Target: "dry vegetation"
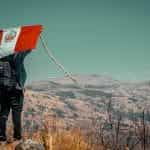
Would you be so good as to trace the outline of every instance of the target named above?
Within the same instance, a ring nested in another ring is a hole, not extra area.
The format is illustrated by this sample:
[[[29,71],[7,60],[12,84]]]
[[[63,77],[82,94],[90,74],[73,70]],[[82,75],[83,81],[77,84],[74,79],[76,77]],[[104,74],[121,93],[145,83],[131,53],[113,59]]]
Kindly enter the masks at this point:
[[[30,139],[37,141],[45,146],[45,150],[130,150],[146,150],[150,149],[149,141],[150,133],[150,129],[149,125],[145,120],[145,111],[143,111],[141,120],[132,122],[130,127],[128,127],[125,131],[122,123],[123,121],[121,116],[119,116],[117,121],[112,123],[110,118],[110,114],[107,115],[109,115],[109,119],[105,121],[100,120],[97,118],[93,119],[89,124],[89,125],[88,129],[84,130],[80,128],[69,128],[64,125],[63,121],[59,120],[58,121],[56,116],[45,116],[43,124],[43,128],[41,130],[30,132],[30,135],[28,132],[24,132],[23,139],[23,140]],[[1,144],[0,149],[2,150],[15,150],[15,146],[18,142],[11,142],[2,146]],[[11,128],[9,131],[8,129],[8,135],[12,134]],[[109,124],[109,127],[105,127],[108,126]]]

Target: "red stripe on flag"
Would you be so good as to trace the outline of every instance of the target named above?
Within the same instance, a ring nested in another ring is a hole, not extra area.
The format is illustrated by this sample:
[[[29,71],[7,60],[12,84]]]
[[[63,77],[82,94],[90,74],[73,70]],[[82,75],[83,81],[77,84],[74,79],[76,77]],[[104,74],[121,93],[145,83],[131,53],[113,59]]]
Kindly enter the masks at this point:
[[[34,25],[32,26],[25,26],[21,27],[21,29],[17,42],[15,47],[15,51],[19,52],[27,50],[36,48],[37,41],[42,30],[42,25]]]
[[[3,31],[0,31],[0,44],[1,44],[3,33]]]

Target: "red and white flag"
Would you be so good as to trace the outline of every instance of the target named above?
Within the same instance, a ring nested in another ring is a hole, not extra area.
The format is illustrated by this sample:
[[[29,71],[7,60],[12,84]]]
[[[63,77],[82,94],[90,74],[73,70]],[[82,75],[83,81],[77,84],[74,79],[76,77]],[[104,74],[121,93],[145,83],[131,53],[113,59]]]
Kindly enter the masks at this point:
[[[35,49],[36,47],[39,36],[42,31],[42,25],[33,25],[31,26],[23,26],[16,28],[12,28],[0,30],[0,58],[4,57],[17,52],[21,52],[23,51]]]

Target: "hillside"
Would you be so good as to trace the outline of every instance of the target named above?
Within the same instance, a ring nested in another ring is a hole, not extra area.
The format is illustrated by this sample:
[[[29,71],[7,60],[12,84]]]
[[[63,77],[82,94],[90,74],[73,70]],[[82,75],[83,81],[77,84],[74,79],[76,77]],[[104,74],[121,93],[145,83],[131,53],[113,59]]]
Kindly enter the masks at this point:
[[[34,128],[39,128],[45,115],[48,116],[54,116],[63,121],[68,126],[80,126],[86,128],[86,122],[95,118],[98,118],[102,120],[107,120],[110,116],[111,112],[111,120],[117,120],[118,116],[122,116],[124,123],[128,125],[133,118],[136,120],[140,119],[143,109],[147,110],[146,119],[148,121],[150,121],[150,116],[148,111],[150,107],[150,100],[149,102],[150,94],[150,84],[148,81],[142,82],[134,82],[113,80],[112,78],[104,76],[96,75],[92,75],[90,76],[75,76],[76,79],[81,83],[81,87],[74,85],[72,82],[65,78],[52,79],[47,81],[42,81],[34,82],[30,85],[27,86],[27,90],[25,98],[24,113],[25,127],[31,129],[30,126],[34,126]]]

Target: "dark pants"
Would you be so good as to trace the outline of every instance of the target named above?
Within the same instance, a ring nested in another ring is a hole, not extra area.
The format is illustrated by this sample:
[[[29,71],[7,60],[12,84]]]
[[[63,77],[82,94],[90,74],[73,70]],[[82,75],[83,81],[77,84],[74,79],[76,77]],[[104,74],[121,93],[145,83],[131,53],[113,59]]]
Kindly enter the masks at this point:
[[[23,97],[23,91],[14,89],[15,90],[10,90],[2,88],[0,88],[0,136],[6,137],[6,124],[10,110],[11,108],[12,110],[12,117],[14,128],[14,135],[12,136],[17,137],[21,137],[21,115],[23,104],[24,95]]]

